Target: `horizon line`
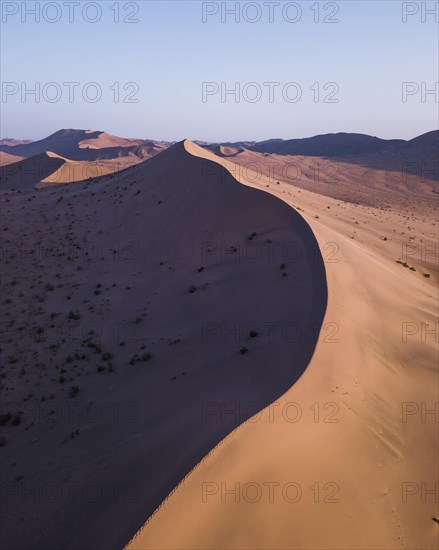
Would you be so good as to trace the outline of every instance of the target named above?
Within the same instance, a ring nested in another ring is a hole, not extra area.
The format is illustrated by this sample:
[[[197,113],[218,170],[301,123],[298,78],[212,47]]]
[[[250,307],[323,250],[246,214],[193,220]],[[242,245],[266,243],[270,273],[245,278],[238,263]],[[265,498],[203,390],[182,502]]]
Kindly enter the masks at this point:
[[[283,138],[277,137],[273,137],[261,139],[243,139],[220,141],[214,141],[199,139],[185,138],[173,140],[138,137],[127,137],[123,135],[112,134],[104,130],[97,130],[81,128],[62,128],[37,139],[12,137],[10,136],[0,137],[0,141],[11,140],[37,142],[52,136],[63,131],[103,133],[125,139],[137,139],[147,141],[163,142],[172,144],[180,142],[188,139],[194,143],[199,142],[211,145],[229,143],[227,144],[242,143],[258,143],[270,141],[285,141],[311,139],[317,137],[341,135],[357,135],[379,139],[383,141],[403,141],[407,142],[433,132],[439,132],[439,127],[432,130],[428,130],[413,137],[408,139],[400,138],[382,138],[376,135],[357,132],[348,132],[344,131],[330,132],[308,136]]]

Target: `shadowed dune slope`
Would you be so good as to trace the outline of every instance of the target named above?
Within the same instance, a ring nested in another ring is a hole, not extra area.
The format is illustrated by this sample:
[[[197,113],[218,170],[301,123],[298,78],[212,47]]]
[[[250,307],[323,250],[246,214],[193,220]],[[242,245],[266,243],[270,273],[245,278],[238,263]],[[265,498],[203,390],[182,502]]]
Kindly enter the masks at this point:
[[[49,151],[24,159],[17,162],[0,167],[0,190],[29,190],[34,189],[39,182],[54,175],[67,162],[64,158]]]
[[[92,187],[76,184],[39,191],[31,202],[28,193],[8,195],[8,208],[2,222],[8,226],[4,245],[14,252],[22,243],[35,250],[49,234],[53,251],[49,262],[44,258],[13,253],[6,263],[3,282],[10,298],[3,315],[14,320],[4,350],[5,356],[19,355],[18,363],[9,365],[5,400],[24,410],[21,426],[4,426],[8,459],[2,469],[2,480],[12,485],[1,519],[4,545],[12,550],[54,548],[77,550],[91,548],[120,549],[191,469],[235,427],[280,396],[299,379],[312,357],[327,301],[325,268],[314,235],[302,217],[277,198],[239,184],[224,168],[207,174],[203,149],[184,141],[129,171],[118,183],[101,180]],[[38,422],[31,427],[26,400],[31,388],[35,401],[52,394],[50,404],[62,412],[73,403],[81,409],[102,411],[93,423],[82,417],[58,414],[53,422]],[[26,321],[59,329],[66,324],[79,336],[55,343],[41,336],[23,345],[16,328]],[[20,490],[52,483],[63,488],[67,482],[78,489],[73,499],[66,490],[55,501],[43,500],[36,509],[31,499],[22,499]],[[85,499],[81,490],[90,482],[102,490],[98,499]],[[69,398],[72,385],[78,386],[79,394]],[[20,268],[20,280],[11,282]],[[114,409],[117,404],[119,415],[116,422]],[[27,376],[19,374],[23,365]]]
[[[89,161],[85,160],[73,160],[49,151],[28,158],[22,159],[15,156],[15,160],[11,160],[11,155],[0,152],[0,161],[5,154],[6,162],[0,166],[0,189],[5,191],[23,189],[31,189],[77,182],[96,182],[102,178],[107,181],[106,175],[111,177],[114,181],[123,180],[125,170],[139,163],[144,159],[153,156],[159,152],[152,148],[142,145],[142,151],[139,158],[135,153],[131,154],[118,156],[114,151],[106,159],[105,155],[98,159]]]
[[[427,270],[424,257],[415,271],[403,267],[396,260],[401,252],[394,237],[384,241],[368,229],[376,216],[380,230],[388,234],[397,226],[398,215],[345,203],[280,182],[268,190],[300,210],[314,232],[324,256],[328,285],[328,305],[314,354],[303,376],[278,400],[227,436],[183,481],[156,512],[127,546],[127,550],[209,550],[213,549],[354,550],[436,549],[438,541],[438,469],[437,456],[439,437],[437,426],[438,351],[437,284],[421,274]],[[423,214],[430,222],[435,219],[427,211]],[[267,190],[266,181],[256,183]]]

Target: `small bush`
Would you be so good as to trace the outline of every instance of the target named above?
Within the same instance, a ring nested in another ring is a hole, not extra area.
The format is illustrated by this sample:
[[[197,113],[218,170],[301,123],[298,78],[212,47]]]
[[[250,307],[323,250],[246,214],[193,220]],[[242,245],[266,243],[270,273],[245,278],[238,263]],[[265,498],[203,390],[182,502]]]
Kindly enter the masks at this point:
[[[12,416],[10,412],[0,415],[0,425],[4,425],[10,420]]]
[[[79,387],[75,385],[76,386],[72,386],[69,391],[69,396],[72,398],[76,396],[79,392]]]
[[[12,420],[12,424],[13,426],[17,426],[17,425],[21,424],[22,420],[21,414],[17,413],[13,418]]]
[[[77,312],[70,311],[68,315],[68,319],[71,320],[79,320],[80,318],[80,314],[81,313]]]

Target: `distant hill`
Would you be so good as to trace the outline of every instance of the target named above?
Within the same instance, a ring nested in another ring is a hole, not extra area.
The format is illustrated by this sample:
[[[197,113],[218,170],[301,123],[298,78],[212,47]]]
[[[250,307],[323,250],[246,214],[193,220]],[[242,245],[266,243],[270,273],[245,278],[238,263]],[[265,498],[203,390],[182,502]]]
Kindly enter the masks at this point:
[[[0,140],[0,147],[3,146],[15,146],[20,145],[27,144],[32,142],[32,140],[18,140],[11,138],[3,138],[5,139]]]
[[[266,155],[317,157],[383,170],[398,171],[410,170],[422,177],[438,181],[439,163],[439,130],[434,130],[410,140],[397,139],[387,140],[363,134],[343,133],[319,135],[309,138],[285,140],[281,139],[274,139],[258,142],[245,141],[220,143],[203,146],[220,156],[236,156],[240,151],[245,150]]]
[[[412,152],[423,153],[427,151],[432,155],[439,153],[439,129],[427,133],[408,141],[399,139],[386,140],[363,134],[347,133],[325,134],[307,138],[286,140],[280,139],[274,139],[258,142],[240,142],[215,144],[228,147],[243,147],[252,151],[264,153],[273,153],[281,155],[294,155],[328,157],[337,157],[360,156],[377,153],[394,155],[399,153],[404,156]]]

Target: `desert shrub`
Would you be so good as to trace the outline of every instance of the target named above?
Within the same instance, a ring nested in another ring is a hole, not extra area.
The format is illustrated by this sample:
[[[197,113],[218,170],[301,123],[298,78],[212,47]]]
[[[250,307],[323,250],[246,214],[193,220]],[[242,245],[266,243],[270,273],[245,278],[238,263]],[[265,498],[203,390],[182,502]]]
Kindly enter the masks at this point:
[[[12,416],[10,412],[8,412],[0,415],[0,425],[4,425],[10,420]]]
[[[68,319],[71,320],[79,320],[80,318],[80,314],[81,313],[77,312],[70,311],[68,315]]]
[[[17,413],[18,414],[15,414],[12,420],[12,424],[13,426],[17,426],[17,425],[21,424],[22,420],[22,418],[21,414]]]
[[[76,385],[75,385],[71,387],[69,391],[69,396],[73,398],[74,397],[79,393],[79,387]]]

